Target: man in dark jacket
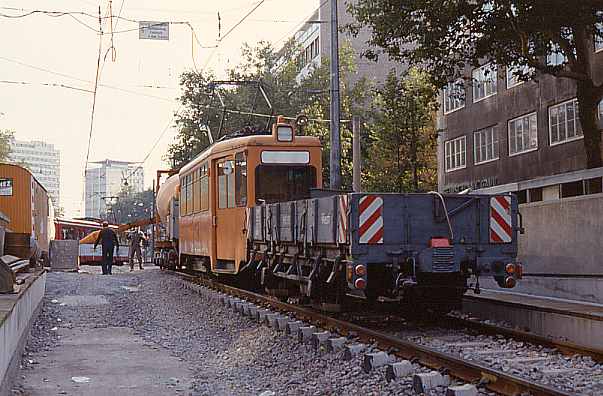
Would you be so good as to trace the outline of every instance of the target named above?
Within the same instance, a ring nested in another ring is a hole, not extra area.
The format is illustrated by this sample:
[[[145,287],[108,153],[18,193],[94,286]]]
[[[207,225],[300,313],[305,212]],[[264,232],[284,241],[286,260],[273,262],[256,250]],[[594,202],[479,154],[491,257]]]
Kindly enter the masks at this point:
[[[117,248],[117,254],[119,254],[119,244],[116,233],[111,229],[109,227],[108,222],[104,221],[102,227],[103,227],[99,233],[96,241],[94,245],[94,250],[97,246],[101,242],[102,252],[102,259],[101,263],[103,275],[111,275],[112,271],[113,257],[114,253],[114,249]]]

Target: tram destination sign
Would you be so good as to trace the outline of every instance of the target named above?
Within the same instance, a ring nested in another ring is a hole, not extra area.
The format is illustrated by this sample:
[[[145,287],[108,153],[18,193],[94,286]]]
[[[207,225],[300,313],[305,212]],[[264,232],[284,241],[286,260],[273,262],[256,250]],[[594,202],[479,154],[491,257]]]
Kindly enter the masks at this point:
[[[0,178],[0,196],[12,196],[13,194],[13,180],[8,178]]]
[[[145,21],[139,21],[139,39],[162,40],[169,40],[169,22]]]

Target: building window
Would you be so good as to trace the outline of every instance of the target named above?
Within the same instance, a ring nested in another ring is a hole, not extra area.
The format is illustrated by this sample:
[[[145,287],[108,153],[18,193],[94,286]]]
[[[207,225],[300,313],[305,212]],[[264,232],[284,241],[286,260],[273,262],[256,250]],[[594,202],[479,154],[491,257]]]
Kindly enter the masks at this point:
[[[445,142],[445,159],[446,171],[451,171],[464,168],[466,167],[466,138],[467,137],[464,136],[451,140]]]
[[[515,119],[508,122],[509,148],[509,154],[510,156],[535,150],[538,148],[537,124],[537,113],[532,113]]]
[[[497,92],[497,66],[491,63],[485,65],[473,70],[472,76],[473,82],[473,101],[476,102],[496,94]]]
[[[594,40],[595,52],[603,51],[603,23],[597,23],[596,26]]]
[[[499,159],[499,142],[498,135],[494,127],[490,127],[476,132],[474,134],[474,161],[476,165]]]
[[[603,120],[603,100],[601,101],[600,102],[598,108],[599,109],[598,114],[599,112],[599,118]]]
[[[448,83],[447,85],[443,90],[443,98],[444,114],[448,114],[464,107],[465,105],[465,91],[461,81]]]
[[[578,106],[577,100],[574,99],[549,108],[549,130],[550,144],[553,145],[581,138],[583,134],[579,121],[577,112]]]
[[[552,44],[552,46],[551,50],[547,55],[546,60],[546,64],[550,66],[557,66],[562,65],[567,62],[567,58],[566,58],[558,44]]]
[[[521,78],[517,75],[518,71],[521,74],[529,74],[531,71],[529,67],[524,65],[525,66],[506,66],[506,83],[507,89],[509,89],[519,85],[523,84],[524,81],[520,79]]]

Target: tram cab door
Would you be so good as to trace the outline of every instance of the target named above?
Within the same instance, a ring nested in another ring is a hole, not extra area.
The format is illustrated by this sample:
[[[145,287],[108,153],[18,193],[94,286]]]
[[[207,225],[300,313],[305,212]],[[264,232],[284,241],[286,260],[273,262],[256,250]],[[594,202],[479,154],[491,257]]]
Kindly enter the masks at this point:
[[[215,183],[215,215],[213,219],[214,233],[215,237],[213,270],[217,272],[234,273],[237,269],[237,259],[244,259],[245,235],[241,232],[244,228],[244,219],[246,203],[246,163],[244,153],[238,153],[233,157],[225,157],[214,161]]]

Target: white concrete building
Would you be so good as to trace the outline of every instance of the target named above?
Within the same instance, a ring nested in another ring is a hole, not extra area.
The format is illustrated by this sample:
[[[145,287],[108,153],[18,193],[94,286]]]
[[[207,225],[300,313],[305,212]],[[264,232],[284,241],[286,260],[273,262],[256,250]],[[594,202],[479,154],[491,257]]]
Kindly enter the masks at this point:
[[[31,171],[34,176],[47,190],[54,206],[59,208],[60,204],[60,151],[55,148],[53,144],[49,144],[42,141],[23,141],[12,139],[10,144],[11,150],[9,157],[12,162],[26,166]]]
[[[313,69],[319,67],[324,59],[330,59],[331,53],[331,6],[330,2],[322,2],[311,16],[291,35],[295,42],[300,48],[297,61],[298,71],[296,78],[298,83],[310,74]],[[366,29],[361,29],[358,35],[354,36],[349,33],[339,31],[339,48],[346,44],[350,45],[354,52],[355,72],[347,76],[351,85],[364,78],[378,85],[383,85],[390,71],[394,70],[399,73],[407,69],[406,65],[398,62],[392,61],[379,49],[372,47],[373,50],[381,54],[376,62],[360,56],[365,50],[371,48],[367,43],[370,37],[370,32]],[[347,4],[356,0],[338,1],[338,25],[340,30],[346,25],[355,21],[353,17],[347,10]]]
[[[115,198],[125,186],[127,180],[127,186],[134,192],[141,192],[144,188],[144,172],[142,167],[135,163],[121,161],[107,160],[91,163],[92,167],[86,170],[85,177],[85,217],[103,218],[106,214],[106,208],[108,204],[115,202]]]

